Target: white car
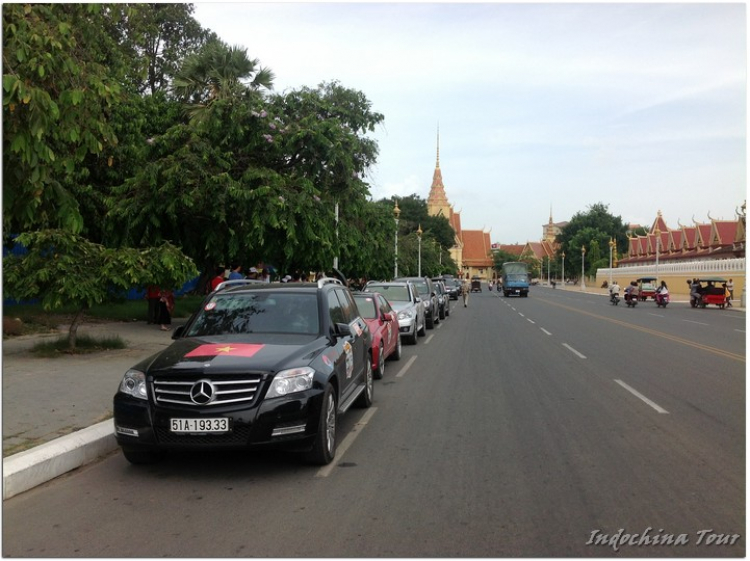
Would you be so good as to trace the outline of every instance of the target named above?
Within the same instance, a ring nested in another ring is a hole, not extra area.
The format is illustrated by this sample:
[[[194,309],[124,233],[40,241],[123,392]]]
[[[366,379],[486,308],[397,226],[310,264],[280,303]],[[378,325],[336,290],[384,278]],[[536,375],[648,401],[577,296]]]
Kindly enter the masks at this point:
[[[404,340],[411,344],[416,344],[419,336],[426,335],[425,326],[426,326],[424,308],[421,304],[421,300],[414,285],[408,281],[388,282],[380,282],[372,281],[367,283],[362,292],[379,292],[387,299],[393,309],[397,312],[399,325],[399,333]]]

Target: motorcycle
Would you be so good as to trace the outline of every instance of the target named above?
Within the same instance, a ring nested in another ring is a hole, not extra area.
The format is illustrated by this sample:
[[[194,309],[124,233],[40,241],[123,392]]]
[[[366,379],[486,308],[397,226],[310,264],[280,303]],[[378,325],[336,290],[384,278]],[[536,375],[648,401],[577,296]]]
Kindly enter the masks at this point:
[[[670,300],[669,295],[669,294],[656,293],[655,295],[655,299],[657,306],[658,307],[662,307],[666,308],[666,307]]]
[[[637,295],[633,294],[626,293],[625,298],[626,303],[628,307],[633,307],[633,308],[637,305],[638,301],[638,299]]]
[[[618,305],[619,301],[620,301],[620,297],[619,293],[611,293],[610,296],[610,302],[614,305]]]

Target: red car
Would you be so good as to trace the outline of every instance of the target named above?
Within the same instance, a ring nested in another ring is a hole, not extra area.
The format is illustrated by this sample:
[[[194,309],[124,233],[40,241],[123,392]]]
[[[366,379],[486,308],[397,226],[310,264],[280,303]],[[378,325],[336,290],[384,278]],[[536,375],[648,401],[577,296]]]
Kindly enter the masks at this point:
[[[397,314],[383,295],[377,292],[369,292],[367,293],[353,293],[354,298],[361,316],[367,323],[372,336],[372,366],[374,378],[379,379],[383,377],[386,359],[400,360],[402,352],[402,347]]]

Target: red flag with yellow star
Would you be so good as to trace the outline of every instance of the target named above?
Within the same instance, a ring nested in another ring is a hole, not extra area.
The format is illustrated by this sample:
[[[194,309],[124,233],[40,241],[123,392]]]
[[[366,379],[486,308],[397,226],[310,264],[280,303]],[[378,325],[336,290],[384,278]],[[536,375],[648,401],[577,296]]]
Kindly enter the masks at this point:
[[[255,344],[239,344],[204,344],[199,346],[185,355],[187,357],[228,356],[252,357],[265,345]]]

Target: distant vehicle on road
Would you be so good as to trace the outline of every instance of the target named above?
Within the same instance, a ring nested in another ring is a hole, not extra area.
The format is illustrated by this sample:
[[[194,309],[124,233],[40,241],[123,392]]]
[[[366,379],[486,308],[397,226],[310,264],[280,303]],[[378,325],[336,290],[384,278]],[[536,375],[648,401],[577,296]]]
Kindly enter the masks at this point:
[[[523,262],[505,262],[502,267],[502,279],[503,293],[505,297],[514,294],[524,297],[528,297],[529,287],[529,278],[528,265]]]

